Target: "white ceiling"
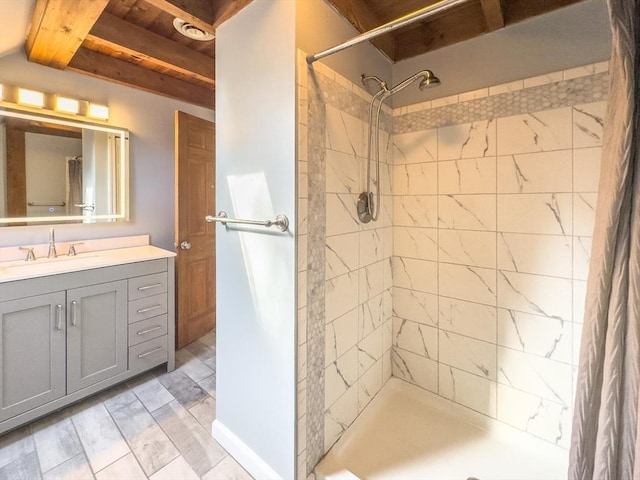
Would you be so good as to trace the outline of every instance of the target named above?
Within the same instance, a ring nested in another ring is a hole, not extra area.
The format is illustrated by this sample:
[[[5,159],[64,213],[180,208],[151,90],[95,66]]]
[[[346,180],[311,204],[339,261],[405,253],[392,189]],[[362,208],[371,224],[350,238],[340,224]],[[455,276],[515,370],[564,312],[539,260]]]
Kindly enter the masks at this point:
[[[36,0],[0,0],[0,57],[14,52],[22,47],[26,38],[28,31]]]

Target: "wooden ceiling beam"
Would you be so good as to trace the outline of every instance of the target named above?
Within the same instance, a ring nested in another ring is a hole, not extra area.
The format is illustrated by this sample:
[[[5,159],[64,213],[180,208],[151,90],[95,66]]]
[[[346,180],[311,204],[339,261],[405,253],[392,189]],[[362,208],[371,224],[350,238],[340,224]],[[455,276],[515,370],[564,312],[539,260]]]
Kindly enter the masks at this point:
[[[220,24],[232,17],[246,6],[252,2],[252,0],[217,0],[213,2],[214,13],[213,28],[217,28]]]
[[[109,0],[76,0],[72,2],[65,0],[37,0],[26,44],[27,57],[29,61],[61,69],[66,67],[109,2]]]
[[[214,108],[214,89],[196,85],[158,72],[152,71],[131,63],[97,52],[81,47],[69,64],[68,69],[80,73],[121,84],[149,92],[173,98],[212,109]]]
[[[148,3],[172,15],[192,24],[208,33],[215,34],[214,21],[215,23],[214,1],[210,0],[144,0]]]
[[[482,9],[489,31],[492,31],[504,28],[505,25],[504,12],[501,0],[480,0]]]
[[[424,22],[417,22],[411,27],[397,31],[396,36],[397,47],[395,61],[399,61],[469,39],[486,33],[487,29],[484,19],[484,15],[479,3],[469,2],[447,11],[440,15],[432,17]]]
[[[91,30],[87,38],[93,43],[137,58],[141,58],[160,66],[198,79],[214,86],[215,72],[215,60],[184,45],[171,40],[108,13],[104,12]]]
[[[361,0],[329,0],[329,3],[356,28],[359,32],[363,33],[377,27],[385,23],[375,15],[369,7]],[[369,41],[391,59],[394,59],[395,53],[395,43],[393,35],[383,35]]]
[[[578,3],[583,0],[548,0],[542,1],[520,0],[510,0],[505,3],[505,16],[506,24],[509,25],[542,14],[573,4]]]
[[[144,0],[148,3],[166,12],[175,17],[180,18],[211,34],[215,34],[215,29],[222,23],[233,16],[250,3],[253,0]]]

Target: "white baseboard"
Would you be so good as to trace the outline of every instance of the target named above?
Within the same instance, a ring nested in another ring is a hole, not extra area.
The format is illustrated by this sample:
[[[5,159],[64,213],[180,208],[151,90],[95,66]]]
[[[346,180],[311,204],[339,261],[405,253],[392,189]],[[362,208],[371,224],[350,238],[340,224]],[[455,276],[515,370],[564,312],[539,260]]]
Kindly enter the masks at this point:
[[[212,429],[211,433],[214,439],[237,460],[243,468],[256,479],[267,480],[282,480],[282,478],[260,457],[230,430],[217,419],[215,419],[212,425]]]

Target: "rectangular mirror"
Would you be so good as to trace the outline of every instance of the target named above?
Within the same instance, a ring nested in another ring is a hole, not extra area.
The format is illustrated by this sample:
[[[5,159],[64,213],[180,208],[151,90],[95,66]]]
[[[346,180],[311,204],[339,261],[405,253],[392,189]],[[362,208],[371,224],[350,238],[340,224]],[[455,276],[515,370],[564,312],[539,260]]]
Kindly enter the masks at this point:
[[[0,108],[0,226],[16,226],[54,224],[128,221],[128,130],[120,128],[66,119],[42,114]]]

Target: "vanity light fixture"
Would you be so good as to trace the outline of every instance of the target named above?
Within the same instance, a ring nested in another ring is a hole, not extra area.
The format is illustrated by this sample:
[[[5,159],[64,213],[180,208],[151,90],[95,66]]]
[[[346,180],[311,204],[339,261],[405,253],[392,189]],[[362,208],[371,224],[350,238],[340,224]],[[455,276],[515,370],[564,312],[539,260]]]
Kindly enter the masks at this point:
[[[40,108],[44,107],[44,93],[34,90],[27,89],[23,88],[18,88],[18,96],[17,103],[21,104]]]
[[[55,110],[65,113],[74,114],[79,114],[79,101],[71,98],[56,95],[55,100]]]
[[[6,109],[11,110],[39,112],[70,120],[75,120],[82,117],[93,120],[96,124],[108,123],[109,115],[109,107],[103,103],[94,103],[87,100],[77,99],[64,95],[38,91],[33,89],[4,84],[0,84],[0,111]]]
[[[108,106],[93,103],[89,103],[88,111],[87,116],[104,120],[107,120],[109,116],[109,110]]]

